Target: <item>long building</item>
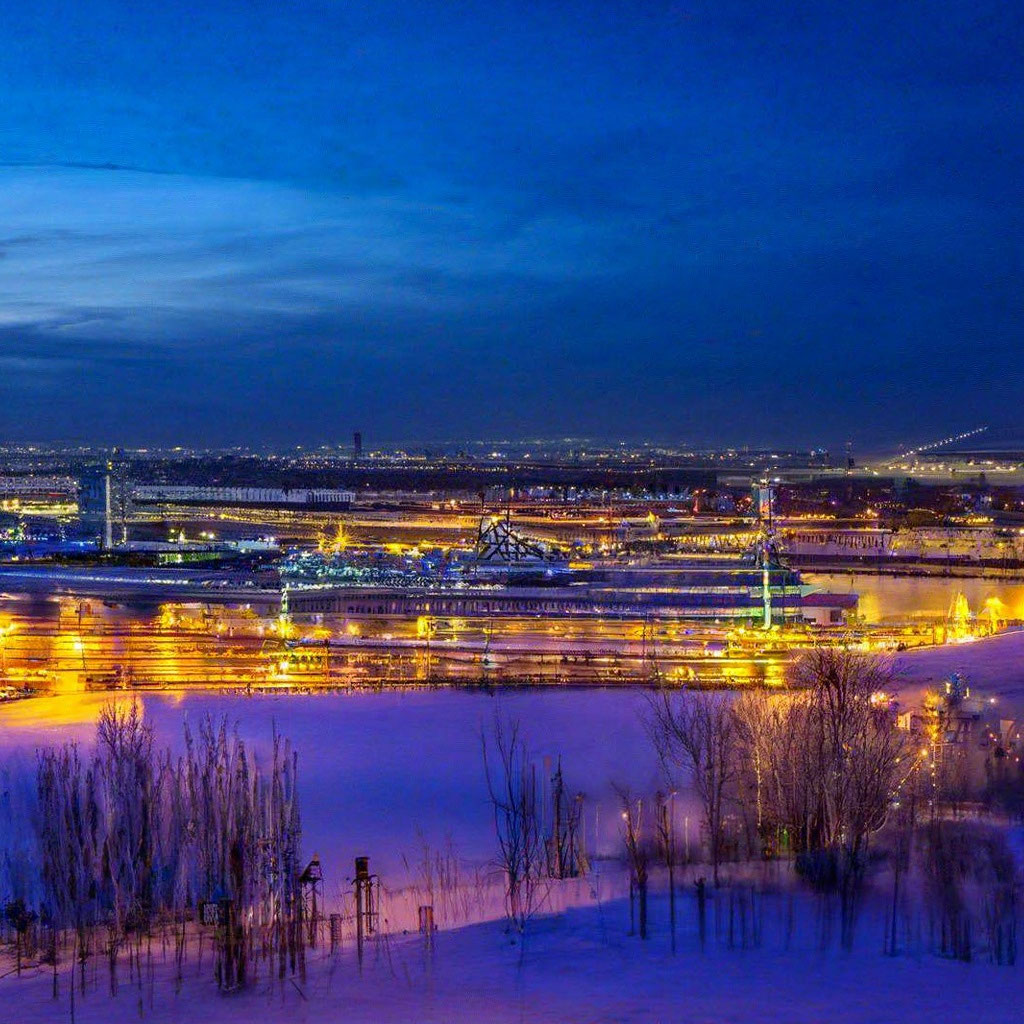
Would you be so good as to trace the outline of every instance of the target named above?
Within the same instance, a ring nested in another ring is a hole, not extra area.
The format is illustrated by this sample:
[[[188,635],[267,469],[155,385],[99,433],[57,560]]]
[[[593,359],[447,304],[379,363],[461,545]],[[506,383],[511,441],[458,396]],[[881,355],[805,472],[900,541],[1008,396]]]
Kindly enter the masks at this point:
[[[1024,563],[1024,533],[1019,529],[1003,528],[990,524],[902,528],[897,530],[882,527],[868,528],[812,527],[787,526],[779,532],[788,558],[807,566],[819,562],[839,562],[873,564],[923,564],[936,563],[987,566],[1015,566]]]
[[[7,499],[13,498],[30,499],[54,499],[73,500],[76,494],[77,485],[75,479],[69,476],[49,475],[45,476],[35,475],[0,475],[0,498]]]
[[[719,566],[671,570],[671,579],[633,573],[616,580],[613,575],[565,586],[515,586],[472,584],[449,587],[301,587],[288,590],[288,610],[296,616],[315,618],[349,617],[404,618],[424,616],[448,617],[535,616],[559,617],[658,618],[739,624],[760,622],[764,613],[763,572],[749,565]],[[801,582],[798,574],[788,569],[771,570],[769,590],[773,621],[812,622],[823,625],[841,624],[857,602],[857,595],[821,593]]]
[[[328,488],[291,488],[172,485],[137,485],[133,490],[133,500],[140,504],[169,504],[299,508],[310,509],[350,509],[356,500],[353,491]]]

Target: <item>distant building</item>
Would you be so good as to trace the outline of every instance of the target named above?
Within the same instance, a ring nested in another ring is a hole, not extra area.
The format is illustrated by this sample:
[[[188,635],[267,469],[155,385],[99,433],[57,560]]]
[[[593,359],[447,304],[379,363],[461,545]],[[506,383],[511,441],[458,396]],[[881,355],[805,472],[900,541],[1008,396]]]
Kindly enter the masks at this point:
[[[360,431],[355,431],[353,435],[353,454],[355,459],[358,460],[362,458],[362,435]]]
[[[48,499],[71,498],[75,495],[77,488],[76,482],[73,478],[65,476],[13,475],[0,476],[0,498]]]
[[[95,526],[105,548],[111,548],[115,542],[123,542],[127,535],[127,525],[132,509],[132,488],[122,467],[107,464],[82,473],[78,480],[78,509],[83,523]]]
[[[146,504],[223,505],[229,506],[280,507],[304,509],[345,509],[354,505],[355,495],[352,491],[324,488],[286,488],[173,485],[139,485],[133,489],[133,498],[137,503]]]

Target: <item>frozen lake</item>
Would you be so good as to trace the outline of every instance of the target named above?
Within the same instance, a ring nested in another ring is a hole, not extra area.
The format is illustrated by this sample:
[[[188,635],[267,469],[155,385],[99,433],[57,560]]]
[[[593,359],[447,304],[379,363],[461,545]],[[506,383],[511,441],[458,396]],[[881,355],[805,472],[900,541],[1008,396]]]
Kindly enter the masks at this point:
[[[620,851],[620,809],[613,782],[647,796],[666,785],[643,723],[646,700],[644,689],[552,689],[473,691],[452,689],[259,696],[203,691],[147,693],[138,696],[159,746],[180,746],[184,722],[195,728],[207,717],[226,717],[257,750],[268,749],[275,726],[298,750],[306,855],[320,854],[330,883],[349,877],[354,856],[366,854],[390,885],[404,884],[421,858],[424,842],[436,850],[451,842],[457,857],[470,864],[483,864],[494,856],[493,822],[483,771],[481,737],[491,732],[495,717],[519,722],[540,775],[561,756],[568,787],[586,794],[586,841],[593,854]],[[905,698],[915,700],[923,686],[940,684],[953,671],[963,671],[982,695],[998,697],[1001,711],[1009,719],[1024,713],[1024,630],[974,643],[905,653],[895,660]],[[70,741],[91,744],[97,717],[109,694],[77,694],[0,704],[0,777],[0,788],[16,796],[31,784],[35,748]],[[687,813],[694,819],[693,805],[680,795],[677,825],[682,831]]]
[[[413,864],[422,856],[422,837],[435,849],[451,840],[457,855],[473,864],[487,861],[494,853],[493,821],[483,770],[481,736],[491,731],[495,716],[517,721],[542,774],[545,758],[561,759],[568,786],[587,795],[587,844],[599,851],[618,847],[619,813],[613,782],[647,795],[665,786],[641,719],[646,701],[642,691],[598,690],[505,691],[494,694],[451,690],[248,697],[221,693],[147,694],[138,696],[160,746],[179,746],[185,721],[194,728],[208,715],[236,722],[245,741],[267,749],[275,727],[298,750],[305,854],[319,853],[330,881],[349,876],[354,856],[366,854],[388,883],[402,883],[406,872],[403,857]],[[35,748],[71,740],[91,744],[97,715],[109,695],[93,694],[34,699],[0,706],[0,748],[19,775],[31,773]]]

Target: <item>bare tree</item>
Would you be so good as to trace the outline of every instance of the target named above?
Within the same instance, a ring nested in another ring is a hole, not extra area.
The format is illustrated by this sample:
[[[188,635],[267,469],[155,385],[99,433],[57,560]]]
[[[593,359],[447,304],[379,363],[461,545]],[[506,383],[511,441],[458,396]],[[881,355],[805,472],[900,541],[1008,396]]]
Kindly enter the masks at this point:
[[[736,774],[737,733],[734,716],[727,700],[718,695],[701,692],[670,693],[663,691],[651,698],[650,732],[659,756],[671,780],[681,772],[688,775],[701,801],[715,886],[719,885],[719,869],[722,857],[724,812]]]
[[[885,824],[907,759],[904,735],[896,727],[892,712],[875,696],[892,688],[892,668],[879,659],[836,648],[819,648],[810,652],[795,666],[794,679],[808,688],[805,698],[795,702],[794,722],[803,754],[798,783],[803,790],[804,824],[803,846],[807,852],[821,851],[824,857],[810,862],[819,882],[832,879],[840,895],[843,946],[849,947],[862,887],[869,838]]]
[[[25,901],[19,898],[8,902],[3,909],[3,916],[8,925],[14,930],[16,950],[16,972],[20,977],[22,970],[22,963],[23,951],[26,946],[26,938],[27,934],[37,918],[37,914],[26,905]]]
[[[792,737],[790,716],[792,699],[758,689],[741,694],[732,705],[736,730],[739,788],[743,810],[756,838],[756,854],[767,857],[776,855],[783,844],[789,844],[784,825],[792,816],[786,806],[785,768],[793,761]]]
[[[111,911],[108,920],[108,953],[111,990],[116,993],[119,950],[134,936],[138,942],[148,927],[152,910],[153,828],[153,764],[152,731],[143,721],[139,703],[108,703],[100,712],[97,732],[96,779],[103,837],[100,849],[102,898]]]
[[[540,805],[535,765],[529,760],[524,741],[520,738],[518,721],[506,725],[496,716],[492,734],[493,753],[490,757],[486,734],[481,736],[485,776],[493,811],[501,867],[506,877],[506,915],[510,924],[522,932],[535,912],[542,892],[542,875],[545,865],[545,851],[540,819]]]
[[[670,920],[670,937],[672,954],[676,953],[676,912],[675,867],[676,856],[675,843],[674,806],[675,791],[671,792],[667,795],[659,791],[656,795],[656,827],[659,851],[667,869],[668,877]]]
[[[628,864],[630,868],[631,912],[633,904],[633,893],[636,892],[639,908],[639,934],[641,939],[647,939],[649,862],[648,850],[643,840],[643,799],[633,797],[629,790],[615,786],[622,808],[623,832]]]
[[[888,854],[892,872],[892,897],[886,928],[885,952],[894,957],[899,951],[899,931],[900,911],[905,897],[900,885],[910,869],[917,812],[917,793],[915,787],[909,787],[904,798],[896,802],[891,828],[890,848]]]
[[[1013,965],[1016,961],[1016,941],[1019,894],[1016,865],[1005,833],[977,822],[932,819],[923,830],[925,840],[921,845],[926,897],[933,941],[937,930],[939,954],[967,962],[974,957],[976,936],[981,935],[989,958],[996,965]]]
[[[40,753],[37,768],[38,817],[36,825],[40,851],[41,910],[54,933],[73,929],[84,989],[86,957],[105,937],[112,989],[116,984],[118,965],[127,950],[129,967],[141,981],[141,948],[155,920],[173,920],[179,973],[186,941],[186,922],[195,918],[198,902],[218,900],[225,915],[219,927],[215,969],[219,983],[230,989],[246,984],[250,960],[278,957],[279,975],[303,970],[300,828],[296,783],[297,761],[287,744],[275,735],[270,763],[264,771],[236,734],[207,720],[200,729],[198,741],[186,730],[184,755],[154,754],[151,735],[135,705],[103,709],[94,754],[86,761],[73,745]]]
[[[748,847],[769,858],[784,848],[797,854],[797,869],[821,890],[839,892],[843,943],[849,946],[862,888],[870,838],[883,826],[913,760],[887,703],[877,695],[892,688],[891,668],[879,659],[836,648],[813,649],[797,664],[790,678],[796,686],[779,694],[747,693],[734,700],[706,693],[661,693],[652,699],[651,734],[671,778],[673,770],[685,770],[701,800],[716,885],[722,858],[724,812],[732,800],[738,803],[747,825]]]
[[[582,824],[583,818],[584,794],[578,793],[571,795],[564,781],[560,757],[550,780],[551,824],[550,834],[545,839],[548,872],[551,877],[561,879],[586,875],[588,868]]]

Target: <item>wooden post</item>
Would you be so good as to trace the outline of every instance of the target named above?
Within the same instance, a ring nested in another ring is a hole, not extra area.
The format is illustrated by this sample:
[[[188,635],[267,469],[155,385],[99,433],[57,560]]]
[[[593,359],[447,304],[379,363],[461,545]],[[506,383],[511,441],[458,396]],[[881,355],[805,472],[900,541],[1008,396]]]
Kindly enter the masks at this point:
[[[696,887],[699,933],[701,949],[704,952],[706,937],[706,886],[704,877],[697,879]]]
[[[433,949],[433,945],[435,928],[434,917],[434,909],[433,905],[421,905],[418,909],[418,918],[419,930],[424,936],[425,946],[428,951]]]
[[[372,877],[369,870],[369,857],[362,856],[355,859],[355,875],[354,884],[356,911],[357,952],[360,968],[362,964],[364,942],[366,935],[373,932]]]

